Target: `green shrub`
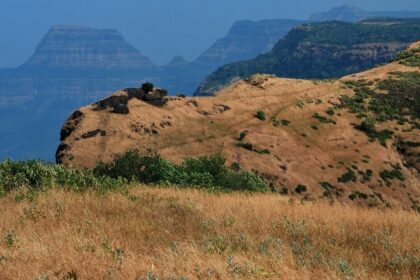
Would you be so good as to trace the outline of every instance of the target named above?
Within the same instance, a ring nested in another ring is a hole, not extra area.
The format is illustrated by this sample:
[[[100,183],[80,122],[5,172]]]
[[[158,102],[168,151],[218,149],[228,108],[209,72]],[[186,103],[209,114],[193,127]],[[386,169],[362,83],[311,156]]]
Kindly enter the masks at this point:
[[[313,116],[313,118],[314,118],[323,123],[327,124],[332,123],[332,124],[336,124],[337,123],[333,120],[326,117],[322,116],[317,113],[316,112]]]
[[[256,115],[257,118],[262,121],[266,120],[266,116],[264,111],[258,111]]]
[[[307,187],[304,185],[300,184],[295,188],[295,192],[301,194],[307,192]]]
[[[149,93],[149,92],[153,91],[154,87],[154,85],[152,83],[148,82],[145,83],[141,85],[143,86],[141,87],[142,89],[145,93]]]
[[[274,127],[279,127],[280,125],[285,126],[289,126],[290,122],[290,121],[285,119],[281,120],[275,119],[277,118],[272,118],[272,123]]]
[[[357,191],[353,192],[353,193],[349,195],[349,197],[351,200],[360,199],[364,199],[364,200],[368,199],[368,195],[364,193],[359,191]]]
[[[348,168],[346,173],[342,174],[341,176],[337,178],[337,181],[342,183],[346,183],[351,181],[356,182],[357,180],[356,174],[355,173],[352,169]]]
[[[94,170],[94,174],[102,176],[109,176],[113,178],[124,178],[129,181],[150,184],[158,184],[201,187],[212,189],[217,188],[228,190],[266,191],[266,183],[262,178],[252,173],[238,170],[234,172],[228,169],[225,165],[226,160],[224,156],[219,154],[194,158],[186,158],[181,165],[177,165],[161,158],[160,156],[140,156],[137,151],[129,151],[124,154],[116,156],[114,160],[110,163],[100,163]]]
[[[240,134],[238,140],[241,141],[246,137],[249,131],[247,130],[240,132]]]
[[[288,126],[290,123],[290,121],[288,120],[281,120],[281,124],[284,126]]]
[[[237,162],[233,162],[231,166],[231,169],[235,171],[240,171],[241,167],[239,163]]]
[[[405,178],[401,171],[401,167],[398,165],[392,165],[392,169],[390,170],[384,170],[379,173],[380,176],[382,180],[384,180],[387,186],[390,186],[392,180],[397,179],[400,181],[405,181]]]
[[[0,163],[0,195],[26,186],[31,191],[43,190],[54,187],[61,187],[77,191],[81,191],[89,189],[94,189],[99,191],[123,187],[127,182],[121,179],[113,179],[109,177],[95,176],[91,171],[74,169],[66,167],[60,165],[50,164],[35,160],[23,161],[16,161],[6,160]]]
[[[370,118],[366,118],[360,125],[356,125],[355,128],[366,133],[367,136],[372,139],[378,139],[381,145],[386,147],[386,140],[392,138],[393,132],[389,130],[386,129],[381,131],[376,131],[375,126],[375,122],[374,120]]]
[[[253,151],[254,149],[254,148],[253,144],[249,143],[237,143],[237,146],[248,150]]]
[[[239,163],[233,172],[225,166],[225,158],[220,154],[195,158],[186,158],[181,165],[174,164],[158,156],[140,156],[137,151],[129,151],[124,154],[115,156],[114,160],[109,163],[99,163],[93,171],[73,169],[60,165],[46,163],[39,161],[14,161],[7,160],[0,163],[0,196],[17,189],[26,188],[31,192],[35,192],[57,187],[75,191],[96,190],[100,192],[124,187],[130,182],[150,184],[158,184],[184,186],[201,187],[212,189],[252,191],[263,192],[267,189],[264,179],[253,173],[240,170]]]

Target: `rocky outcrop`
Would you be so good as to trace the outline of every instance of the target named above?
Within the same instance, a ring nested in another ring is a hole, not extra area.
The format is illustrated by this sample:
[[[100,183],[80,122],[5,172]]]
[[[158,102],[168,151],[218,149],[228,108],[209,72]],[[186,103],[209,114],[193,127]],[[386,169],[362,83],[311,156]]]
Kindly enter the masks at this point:
[[[132,68],[153,67],[153,63],[125,40],[121,34],[115,30],[111,29],[93,29],[84,27],[72,26],[54,26],[48,32],[37,47],[34,55],[21,67],[26,68],[90,68],[101,69],[124,68]]]
[[[145,92],[142,88],[127,88],[127,89],[123,89],[120,93],[113,95],[96,103],[94,110],[97,111],[105,110],[110,108],[112,113],[121,114],[128,114],[129,112],[128,103],[131,99],[135,98],[156,106],[164,106],[167,102],[166,95],[167,97],[167,91],[163,89],[156,88],[149,92]]]

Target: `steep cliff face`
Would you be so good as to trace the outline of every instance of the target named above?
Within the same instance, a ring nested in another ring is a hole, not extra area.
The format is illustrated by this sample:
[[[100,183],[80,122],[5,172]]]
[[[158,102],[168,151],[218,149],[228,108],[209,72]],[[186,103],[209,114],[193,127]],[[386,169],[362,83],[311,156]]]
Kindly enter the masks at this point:
[[[210,65],[217,67],[224,64],[253,58],[260,54],[270,51],[277,41],[289,32],[294,27],[299,24],[303,23],[304,21],[284,19],[277,19],[273,20],[266,20],[254,22],[252,21],[240,21],[235,23],[230,30],[227,36],[218,40],[194,62],[198,64]]]
[[[252,60],[234,63],[223,66],[206,78],[194,94],[198,96],[210,95],[236,78],[245,78],[257,73],[273,74],[282,77],[320,79],[335,78],[369,68],[388,61],[400,51],[407,47],[410,43],[420,38],[420,19],[407,19],[403,20],[391,19],[389,20],[369,20],[356,23],[350,23],[335,21],[300,25],[287,34],[285,38],[279,41],[271,52],[260,56]]]
[[[36,49],[34,55],[21,67],[26,68],[94,68],[99,69],[122,68],[133,68],[152,67],[153,63],[125,40],[121,34],[115,30],[111,29],[107,29],[101,30],[75,26],[55,26],[50,29]]]
[[[67,165],[92,168],[100,161],[110,162],[115,155],[136,148],[144,155],[158,153],[165,158],[176,162],[186,157],[212,154],[222,152],[227,156],[228,164],[236,164],[247,170],[254,170],[268,181],[274,190],[307,199],[325,199],[374,206],[391,206],[414,207],[420,198],[420,160],[420,114],[418,110],[420,82],[419,62],[420,54],[420,43],[413,50],[400,56],[401,60],[335,81],[318,81],[283,79],[267,75],[255,75],[248,79],[239,81],[209,98],[163,97],[164,102],[153,104],[136,95],[136,90],[123,90],[99,102],[80,108],[65,122],[61,135],[62,141],[57,152],[57,161]],[[302,194],[294,190],[299,185],[305,185],[307,190]],[[264,111],[265,118],[257,118],[257,111]],[[128,107],[124,112],[114,110],[122,105]]]

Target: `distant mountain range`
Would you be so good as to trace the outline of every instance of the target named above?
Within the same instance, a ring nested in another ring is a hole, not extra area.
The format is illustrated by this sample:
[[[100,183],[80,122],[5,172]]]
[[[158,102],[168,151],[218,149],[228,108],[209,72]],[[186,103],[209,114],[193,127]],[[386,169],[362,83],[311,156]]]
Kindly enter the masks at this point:
[[[327,12],[316,13],[310,16],[309,21],[314,22],[328,21],[335,20],[351,22],[355,22],[366,19],[371,18],[409,18],[420,17],[420,11],[385,11],[381,12],[375,11],[366,11],[362,9],[356,7],[344,5],[339,7],[333,8]]]
[[[245,78],[258,73],[273,74],[279,77],[314,79],[323,79],[334,78],[365,70],[379,64],[387,62],[393,58],[398,52],[404,49],[411,43],[420,39],[420,18],[411,19],[380,19],[366,20],[356,23],[333,21],[305,24],[296,27],[277,43],[271,52],[259,56],[251,60],[233,63],[223,66],[206,78],[195,93],[194,96],[206,96],[211,95],[237,78]]]
[[[165,88],[172,94],[180,93],[191,94],[205,77],[224,64],[251,59],[268,51],[294,27],[309,21],[321,21],[336,16],[341,18],[343,14],[358,14],[344,19],[354,20],[360,18],[360,10],[349,7],[340,7],[322,15],[314,15],[307,21],[280,19],[257,21],[240,21],[235,24],[224,38],[220,39],[194,61],[190,62],[178,56],[164,66],[157,66],[124,39],[118,31],[110,29],[103,30],[74,26],[53,26],[39,44],[32,57],[20,67],[8,69],[0,69],[0,150],[0,159],[5,157],[22,158],[38,158],[53,160],[54,148],[59,141],[56,136],[63,122],[72,110],[104,97],[119,88],[137,86],[143,82],[148,81]],[[397,12],[400,17],[410,17],[420,13],[408,12]]]

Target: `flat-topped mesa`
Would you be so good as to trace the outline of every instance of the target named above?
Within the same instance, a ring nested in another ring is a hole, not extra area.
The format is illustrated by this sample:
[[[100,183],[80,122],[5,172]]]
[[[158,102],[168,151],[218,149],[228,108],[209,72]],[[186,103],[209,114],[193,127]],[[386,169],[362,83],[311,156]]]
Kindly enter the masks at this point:
[[[152,67],[153,63],[139,51],[126,41],[122,35],[117,31],[113,29],[96,29],[84,27],[59,25],[51,27],[49,31],[38,45],[34,54],[22,67],[27,68],[45,67],[50,68],[87,68],[104,69]]]

